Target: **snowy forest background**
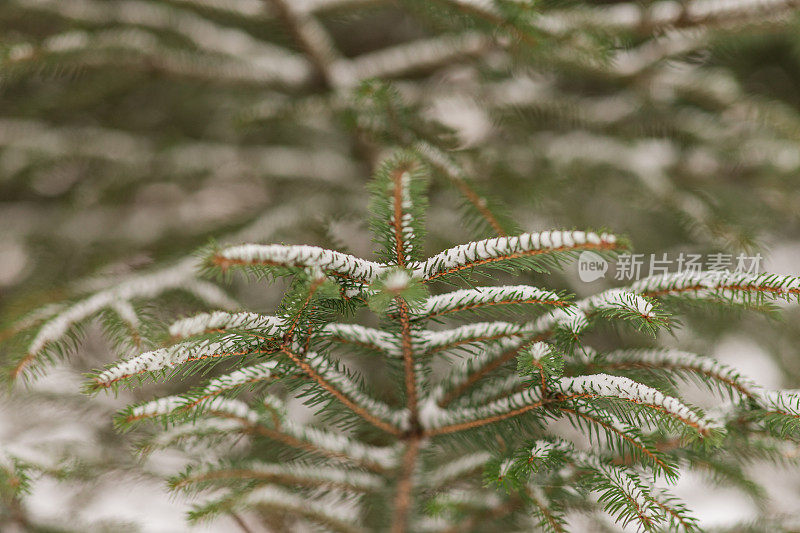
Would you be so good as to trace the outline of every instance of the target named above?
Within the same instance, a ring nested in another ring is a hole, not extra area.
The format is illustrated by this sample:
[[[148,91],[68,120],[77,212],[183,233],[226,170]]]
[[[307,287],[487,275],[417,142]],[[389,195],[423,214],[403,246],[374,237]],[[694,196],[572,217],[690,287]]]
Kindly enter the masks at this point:
[[[310,242],[370,257],[370,236],[361,223],[367,210],[367,181],[396,129],[407,128],[438,142],[474,176],[474,185],[446,173],[433,180],[429,223],[431,251],[493,233],[492,224],[481,217],[480,206],[498,207],[498,224],[533,230],[555,227],[607,228],[629,237],[638,253],[761,253],[765,272],[800,274],[800,20],[793,0],[707,0],[585,3],[575,1],[507,2],[440,0],[434,2],[363,0],[6,0],[0,8],[0,338],[11,338],[20,318],[40,307],[162,269],[192,273],[192,252],[210,241]],[[0,404],[0,450],[46,466],[24,499],[25,513],[54,530],[64,527],[161,532],[190,531],[184,520],[190,499],[168,493],[162,478],[187,460],[176,452],[156,453],[140,461],[131,451],[139,435],[114,431],[112,413],[129,403],[172,392],[170,383],[88,399],[80,393],[83,374],[117,358],[96,324],[88,327],[73,357],[46,372],[29,387],[16,384]],[[800,388],[800,311],[786,307],[779,323],[749,314],[717,316],[662,342],[708,353],[768,387]],[[675,490],[709,529],[774,513],[800,516],[800,476],[796,468],[752,465],[767,492],[746,498],[698,471],[685,473]],[[285,286],[256,287],[233,281],[228,296],[257,310],[274,308]],[[594,291],[607,280],[583,286],[573,267],[559,281],[578,294]],[[237,525],[220,521],[190,530],[229,531]],[[191,301],[171,306],[171,315],[193,309]],[[20,355],[7,348],[0,353],[4,366]],[[471,212],[475,225],[461,224],[462,212]],[[166,312],[153,302],[152,315]]]

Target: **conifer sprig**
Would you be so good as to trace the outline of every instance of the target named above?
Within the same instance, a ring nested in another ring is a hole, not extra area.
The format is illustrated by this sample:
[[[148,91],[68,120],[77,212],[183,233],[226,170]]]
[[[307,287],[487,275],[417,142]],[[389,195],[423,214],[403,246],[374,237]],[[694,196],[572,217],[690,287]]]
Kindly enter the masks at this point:
[[[582,339],[599,323],[610,322],[630,331],[652,332],[675,324],[660,303],[664,299],[710,300],[729,304],[796,298],[797,278],[706,273],[645,279],[627,288],[609,289],[584,298],[527,284],[468,287],[441,293],[441,281],[490,277],[491,268],[518,275],[531,271],[542,277],[584,249],[613,254],[625,247],[614,235],[577,231],[548,231],[498,237],[457,246],[423,260],[428,166],[424,157],[402,151],[383,163],[372,186],[372,229],[381,252],[378,262],[315,246],[245,244],[212,249],[206,258],[207,268],[223,272],[242,269],[264,280],[287,275],[294,280],[276,315],[217,310],[179,319],[166,329],[163,346],[111,365],[91,378],[89,388],[95,391],[150,376],[183,376],[200,371],[216,375],[187,392],[131,406],[116,417],[120,429],[155,420],[171,429],[149,447],[206,443],[212,447],[227,435],[245,436],[249,446],[232,456],[221,452],[219,462],[194,465],[171,481],[173,488],[195,492],[223,491],[197,508],[192,519],[210,519],[214,514],[263,509],[338,530],[376,529],[388,521],[393,531],[418,530],[439,522],[442,529],[477,526],[485,515],[500,520],[532,516],[545,529],[566,531],[565,513],[580,506],[561,490],[571,485],[597,498],[590,508],[608,513],[616,522],[650,530],[668,526],[690,531],[697,527],[687,508],[640,473],[649,472],[657,480],[674,481],[687,456],[723,468],[715,456],[726,452],[727,443],[753,430],[786,440],[797,437],[800,397],[794,391],[768,391],[712,359],[676,350],[644,348],[594,352]],[[723,411],[706,413],[674,395],[673,388],[689,379],[727,395],[733,402]],[[552,438],[550,422],[563,418],[598,446],[594,454],[579,452],[572,443]],[[384,368],[391,386],[378,385],[353,362],[355,352]],[[315,408],[316,416],[306,425],[293,420],[289,404],[294,397]],[[379,315],[379,328],[348,322],[361,309]],[[449,324],[498,313],[508,320]],[[446,464],[437,464],[444,449],[455,453]],[[422,505],[427,490],[437,495],[430,506]],[[380,500],[378,518],[369,507]],[[309,506],[296,505],[304,498],[313,498]],[[227,370],[214,372],[221,360]]]

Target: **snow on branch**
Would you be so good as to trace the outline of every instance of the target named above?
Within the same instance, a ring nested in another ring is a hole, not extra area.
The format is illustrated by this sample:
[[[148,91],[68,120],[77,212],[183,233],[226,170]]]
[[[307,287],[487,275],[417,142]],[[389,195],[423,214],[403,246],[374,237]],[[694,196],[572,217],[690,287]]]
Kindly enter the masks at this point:
[[[479,287],[471,289],[464,289],[430,297],[420,306],[413,310],[413,315],[428,318],[461,311],[467,311],[496,306],[508,306],[529,304],[560,307],[568,305],[566,301],[554,292],[525,285],[517,286]]]
[[[522,331],[528,335],[544,334],[557,329],[563,330],[575,335],[579,334],[589,326],[589,320],[586,314],[582,311],[578,305],[572,305],[570,306],[557,309],[525,325]]]
[[[322,327],[321,334],[339,342],[349,343],[380,351],[392,357],[399,357],[402,355],[400,345],[400,340],[398,336],[384,331],[355,324],[329,323]]]
[[[757,400],[757,402],[764,410],[776,412],[790,416],[800,418],[800,390],[788,390],[766,391],[762,390]]]
[[[639,458],[652,467],[656,473],[661,473],[674,480],[677,474],[675,466],[658,450],[657,446],[644,436],[639,428],[624,421],[611,412],[598,407],[590,401],[577,400],[572,405],[554,405],[574,426],[585,431],[592,441],[596,435],[598,441],[601,434],[605,437],[605,442],[619,455]]]
[[[144,420],[157,419],[165,419],[185,410],[187,403],[186,397],[176,395],[161,398],[138,405],[130,407],[122,412],[119,418],[120,426]],[[217,396],[203,402],[205,412],[217,416],[237,420],[248,425],[258,425],[261,421],[261,415],[242,401]]]
[[[643,295],[652,297],[673,296],[701,299],[721,299],[734,303],[749,303],[780,299],[790,301],[800,301],[800,277],[769,274],[756,275],[726,271],[707,271],[705,272],[683,272],[657,275],[636,282],[631,286],[632,290]]]
[[[391,433],[408,427],[408,412],[404,410],[396,410],[366,394],[362,389],[325,356],[314,352],[304,354],[302,358],[295,362],[313,379],[340,401],[371,423]]]
[[[420,422],[430,436],[451,433],[476,428],[520,415],[537,408],[543,405],[541,394],[539,390],[534,388],[530,388],[479,407],[473,407],[453,409],[442,409],[431,398],[420,407]]]
[[[443,407],[453,400],[476,380],[476,372],[486,373],[486,369],[495,369],[515,355],[524,346],[515,339],[502,339],[481,350],[475,357],[465,357],[451,366],[449,371],[433,389],[427,395]],[[497,397],[491,391],[487,391],[486,399]],[[514,372],[511,376],[521,383],[521,378]]]
[[[309,178],[320,181],[341,182],[356,172],[352,162],[335,151],[325,150],[312,151],[291,146],[273,145],[253,145],[244,147],[221,142],[197,141],[180,143],[166,148],[158,146],[150,139],[117,129],[70,125],[57,126],[40,121],[2,118],[0,122],[0,145],[55,158],[78,155],[82,157],[102,160],[132,167],[142,172],[151,172],[153,167],[162,168],[168,173],[183,174],[201,172],[233,177],[256,173],[272,175],[283,178]]]
[[[405,268],[408,262],[419,257],[421,252],[424,233],[424,219],[427,200],[425,193],[427,188],[427,169],[414,152],[400,152],[388,158],[380,164],[371,187],[372,194],[370,204],[371,217],[370,227],[382,249],[381,256],[387,264]]]
[[[734,0],[730,1],[710,0],[692,0],[679,5],[669,1],[660,1],[644,6],[632,3],[621,3],[596,8],[563,10],[543,14],[539,20],[539,24],[543,29],[561,34],[576,30],[581,27],[594,27],[610,31],[631,30],[651,34],[656,30],[673,27],[704,26],[723,24],[736,25],[745,24],[755,19],[767,18],[798,7],[797,0]]]
[[[527,233],[511,237],[499,237],[468,243],[443,251],[423,262],[414,265],[414,275],[427,281],[433,280],[446,275],[486,265],[534,257],[539,255],[552,254],[560,252],[574,252],[582,250],[613,250],[619,248],[616,237],[606,233],[599,235],[593,232],[573,231],[546,231],[535,233]]]
[[[385,266],[378,263],[358,258],[351,255],[314,246],[300,245],[273,245],[244,244],[225,248],[217,252],[213,258],[214,264],[224,270],[233,266],[271,266],[292,269],[318,268],[327,274],[358,283],[365,284],[370,283],[386,270]]]
[[[415,343],[418,349],[433,353],[457,347],[471,344],[488,342],[501,339],[517,337],[526,332],[523,326],[507,322],[480,322],[440,331],[423,330],[416,333]]]
[[[623,350],[613,351],[598,358],[598,365],[608,368],[623,369],[627,368],[658,369],[682,373],[689,372],[714,380],[730,390],[735,390],[742,395],[752,398],[758,397],[761,388],[749,379],[743,376],[734,368],[721,363],[712,358],[702,356],[688,352],[670,349],[643,349],[639,350]]]
[[[481,404],[510,394],[523,388],[525,381],[519,374],[513,373],[501,378],[487,380],[486,382],[479,384],[477,378],[473,381],[466,380],[459,384],[451,390],[449,394],[440,401],[440,405],[452,403],[455,406],[463,406],[467,404]],[[483,373],[484,367],[477,370],[468,377],[473,378],[483,377],[487,374]],[[473,390],[468,390],[474,383],[476,384]]]
[[[585,312],[597,310],[603,311],[607,310],[611,311],[615,310],[624,311],[637,314],[646,320],[651,320],[655,318],[653,303],[644,298],[640,295],[633,292],[622,289],[610,289],[575,303]]]
[[[147,373],[156,373],[170,369],[182,364],[209,359],[218,359],[228,357],[239,357],[256,353],[267,353],[259,348],[264,340],[256,337],[244,338],[240,335],[228,334],[217,340],[204,339],[196,342],[190,341],[177,344],[168,347],[146,352],[127,360],[114,364],[94,377],[90,383],[93,388],[108,388],[122,380]]]
[[[363,530],[356,525],[359,516],[358,509],[351,503],[339,502],[333,503],[306,498],[300,494],[278,487],[269,485],[257,488],[238,497],[232,497],[230,501],[222,500],[220,507],[233,511],[252,510],[270,510],[292,514],[299,516],[328,527],[332,530],[344,533],[351,533]],[[204,518],[208,513],[201,508],[192,512],[190,517],[196,520]]]
[[[398,462],[398,447],[380,447],[367,445],[340,432],[334,432],[310,426],[304,426],[288,420],[283,420],[281,427],[281,431],[298,439],[309,443],[322,450],[326,451],[331,455],[342,455],[356,462],[375,465],[383,470],[395,467]]]
[[[601,493],[601,500],[605,509],[624,526],[633,521],[645,528],[651,528],[667,520],[661,507],[655,504],[646,484],[639,474],[630,468],[613,464],[592,453],[577,451],[567,441],[559,440],[555,442],[537,441],[530,448],[530,456],[526,462],[532,466],[538,461],[547,461],[553,453],[563,454],[567,460],[579,468],[587,469],[592,474],[592,478],[588,480],[593,490]]]
[[[393,46],[346,60],[340,60],[333,64],[334,78],[339,86],[346,87],[357,85],[360,81],[373,78],[385,79],[419,70],[434,68],[461,57],[476,55],[486,51],[492,44],[492,40],[479,33],[468,32],[461,34],[440,36],[418,40]]]
[[[335,433],[322,429],[299,424],[285,417],[285,407],[282,401],[272,396],[267,396],[264,400],[264,406],[274,415],[278,417],[279,428],[273,428],[275,420],[252,408],[242,401],[218,396],[202,400],[201,412],[205,415],[234,421],[246,431],[257,427],[256,433],[299,450],[346,460],[376,470],[392,468],[397,463],[397,449],[390,447],[377,447],[364,444],[341,433]],[[187,397],[175,395],[155,400],[124,409],[117,418],[117,424],[122,427],[144,420],[160,419],[173,421],[178,420],[180,416],[191,416],[191,412],[187,411]],[[194,432],[189,428],[178,426],[170,439],[194,436]],[[220,430],[214,426],[209,429],[217,433],[225,433],[224,427]]]
[[[210,52],[228,55],[239,60],[248,60],[274,69],[275,73],[290,79],[302,79],[308,75],[308,67],[303,59],[284,48],[256,39],[249,33],[234,27],[220,26],[190,11],[159,3],[140,0],[124,2],[99,2],[92,0],[74,0],[70,2],[62,2],[55,0],[12,0],[23,7],[54,13],[75,20],[105,25],[115,23],[145,27],[162,31],[166,30],[183,36],[198,48]]]
[[[189,405],[195,405],[206,399],[243,386],[252,384],[271,379],[275,377],[274,371],[278,361],[266,361],[232,371],[233,372],[211,380],[204,386],[195,392],[188,395],[190,401]]]
[[[289,28],[289,32],[305,54],[307,58],[327,85],[333,87],[337,84],[331,69],[331,63],[339,57],[335,44],[323,25],[318,22],[316,18],[307,11],[300,8],[297,1],[277,0],[270,0],[270,4],[278,18]]]
[[[306,63],[299,58],[299,63],[285,62],[286,54],[270,55],[277,60],[273,65],[265,55],[259,58],[230,56],[201,49],[191,49],[172,47],[155,33],[132,27],[121,29],[100,30],[92,32],[73,30],[54,35],[35,45],[28,43],[18,44],[7,54],[8,60],[2,59],[4,64],[22,64],[47,57],[64,55],[71,61],[83,62],[94,66],[98,64],[123,64],[146,60],[150,62],[152,67],[172,74],[205,79],[226,83],[274,83],[291,86],[302,85],[308,82],[311,73]],[[275,67],[281,64],[291,67],[283,72]]]
[[[367,492],[380,489],[384,484],[383,479],[377,475],[348,469],[298,463],[287,463],[279,464],[260,461],[251,461],[243,463],[236,463],[216,465],[208,465],[198,468],[191,468],[183,474],[170,480],[171,487],[175,489],[185,489],[215,481],[224,481],[232,479],[254,480],[309,487],[326,487],[361,492]]]
[[[701,433],[705,434],[718,427],[717,421],[704,419],[687,406],[675,398],[668,396],[657,390],[624,377],[613,376],[605,374],[595,374],[561,379],[556,386],[561,392],[569,396],[580,398],[603,397],[616,398],[658,410],[665,413],[685,425],[692,427]]]
[[[377,470],[391,468],[396,464],[397,454],[395,448],[368,446],[343,434],[299,424],[286,417],[284,404],[275,397],[267,396],[263,403],[278,419],[280,428],[273,428],[275,420],[268,418],[242,401],[217,396],[203,401],[201,413],[210,416],[233,420],[243,425],[245,430],[257,428],[256,433],[299,450],[351,461]],[[142,420],[153,419],[167,420],[178,415],[186,415],[187,399],[181,396],[170,396],[128,408],[118,418],[118,425],[123,426]]]
[[[137,275],[111,288],[105,289],[56,312],[43,324],[27,348],[27,354],[18,364],[12,373],[13,377],[17,377],[28,370],[42,355],[46,355],[47,348],[64,340],[70,330],[82,322],[95,316],[104,309],[122,309],[122,305],[129,303],[133,300],[154,298],[168,291],[178,289],[185,290],[211,305],[226,308],[237,307],[236,303],[219,288],[206,282],[195,279],[194,272],[196,263],[193,259],[181,262],[170,268],[146,274]]]
[[[285,324],[284,318],[247,312],[237,313],[232,313],[221,311],[215,311],[210,313],[203,313],[176,321],[169,327],[169,333],[171,337],[178,339],[220,330],[237,330],[256,331],[263,337],[277,337]]]
[[[429,487],[443,487],[465,475],[467,475],[483,468],[492,457],[491,453],[486,451],[482,451],[463,456],[442,465],[426,473],[424,484]]]

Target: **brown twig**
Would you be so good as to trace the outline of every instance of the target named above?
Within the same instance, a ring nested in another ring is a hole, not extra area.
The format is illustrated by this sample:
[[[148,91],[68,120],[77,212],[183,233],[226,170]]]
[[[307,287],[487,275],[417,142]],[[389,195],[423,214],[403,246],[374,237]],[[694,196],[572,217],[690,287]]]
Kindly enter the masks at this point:
[[[391,533],[402,533],[406,531],[408,516],[411,506],[412,500],[413,478],[420,446],[420,436],[415,434],[408,438],[405,452],[403,458],[401,475],[398,481],[394,513],[391,529]]]
[[[281,351],[285,354],[310,378],[327,391],[343,404],[366,421],[378,428],[388,433],[395,435],[401,435],[400,430],[394,426],[369,413],[366,409],[354,402],[320,375],[304,358],[284,346]]]

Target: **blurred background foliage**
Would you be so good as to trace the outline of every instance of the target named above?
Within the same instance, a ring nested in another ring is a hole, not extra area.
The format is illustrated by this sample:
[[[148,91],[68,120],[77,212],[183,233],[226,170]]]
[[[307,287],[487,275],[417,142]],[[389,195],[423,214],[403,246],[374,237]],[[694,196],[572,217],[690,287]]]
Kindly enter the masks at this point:
[[[707,0],[635,2],[413,0],[8,0],[0,8],[0,322],[8,366],[24,354],[26,338],[17,320],[45,303],[74,299],[133,276],[178,264],[210,240],[308,242],[369,253],[369,236],[360,223],[367,208],[366,182],[388,148],[423,143],[440,162],[432,188],[431,253],[456,241],[521,229],[604,227],[628,236],[639,253],[763,253],[769,270],[797,275],[800,146],[800,24],[795,1]],[[53,419],[43,404],[77,391],[75,375],[116,358],[89,323],[85,341],[59,379],[49,378],[28,391],[15,387],[15,400],[33,413],[20,420],[10,403],[0,425],[0,439],[12,454],[48,439],[30,428],[38,424],[79,428],[76,433],[50,431],[56,456],[75,457],[64,444],[88,439],[95,444],[76,470],[93,480],[100,465],[135,479],[150,476],[160,465],[130,463],[127,437],[112,432],[109,417],[70,408]],[[774,387],[800,385],[798,313],[786,311],[779,326],[749,314],[690,323],[674,342],[733,361]],[[135,301],[142,316],[171,317],[204,304],[175,292]],[[255,309],[273,308],[281,289],[256,292],[235,281],[228,294]],[[171,388],[164,383],[117,399],[97,400],[99,412]],[[578,294],[588,292],[571,270],[556,280]],[[4,517],[19,525],[19,496],[11,495]],[[66,466],[58,461],[32,470],[48,477]],[[167,521],[143,528],[168,531]]]

